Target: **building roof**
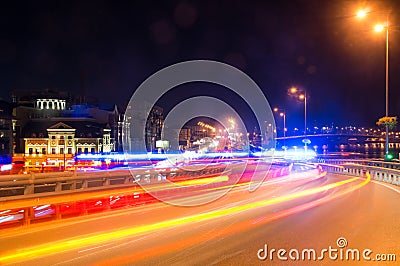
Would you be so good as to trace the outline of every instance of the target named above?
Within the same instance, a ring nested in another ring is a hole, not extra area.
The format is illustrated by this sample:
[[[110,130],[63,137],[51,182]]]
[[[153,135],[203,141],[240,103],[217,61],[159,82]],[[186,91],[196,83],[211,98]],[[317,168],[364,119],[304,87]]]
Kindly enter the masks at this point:
[[[110,127],[106,124],[98,123],[89,119],[75,119],[77,120],[69,119],[65,120],[61,119],[54,121],[54,119],[49,119],[47,120],[43,119],[33,120],[29,122],[25,126],[22,131],[22,136],[26,138],[32,137],[34,134],[38,138],[40,134],[44,137],[48,137],[47,129],[52,128],[56,128],[60,125],[63,125],[63,128],[67,128],[69,127],[75,129],[75,137],[96,138],[101,138],[103,135],[103,130]]]

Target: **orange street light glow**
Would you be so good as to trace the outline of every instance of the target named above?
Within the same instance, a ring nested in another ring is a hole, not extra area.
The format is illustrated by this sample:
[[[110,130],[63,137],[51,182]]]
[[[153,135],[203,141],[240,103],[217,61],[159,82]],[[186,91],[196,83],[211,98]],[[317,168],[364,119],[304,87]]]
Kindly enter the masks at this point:
[[[304,94],[300,94],[299,97],[300,100],[304,100],[305,99],[305,95]]]
[[[374,30],[377,32],[382,32],[384,29],[385,28],[383,24],[378,24],[374,26]]]
[[[367,11],[364,9],[360,9],[362,10],[357,11],[356,16],[361,19],[362,18],[363,18],[367,15]]]
[[[297,92],[297,88],[295,87],[291,87],[289,91],[291,91],[289,92],[293,94]]]

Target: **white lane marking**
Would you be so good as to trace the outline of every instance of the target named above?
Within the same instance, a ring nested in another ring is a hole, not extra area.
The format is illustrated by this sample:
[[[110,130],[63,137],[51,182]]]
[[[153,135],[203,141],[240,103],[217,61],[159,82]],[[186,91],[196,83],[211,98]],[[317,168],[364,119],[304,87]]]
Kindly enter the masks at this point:
[[[86,252],[89,251],[103,247],[110,245],[112,244],[110,243],[106,244],[98,246],[97,246],[90,248],[82,250],[79,250],[78,253]]]
[[[380,182],[378,181],[372,180],[373,183],[383,186],[392,190],[400,194],[400,190],[391,186],[388,185]]]
[[[105,249],[98,250],[91,253],[86,254],[81,256],[78,256],[74,258],[62,261],[55,264],[54,265],[54,266],[59,265],[71,265],[71,261],[72,262],[87,258],[91,256],[94,256],[100,253],[109,251],[109,250],[121,247],[127,245],[131,244],[138,241],[142,240],[147,237],[145,236],[143,236],[138,238],[127,242],[124,242],[120,244],[114,244],[114,246],[109,247]],[[103,246],[105,246],[113,244],[114,243],[110,243],[105,245]],[[91,249],[86,249],[89,250]]]

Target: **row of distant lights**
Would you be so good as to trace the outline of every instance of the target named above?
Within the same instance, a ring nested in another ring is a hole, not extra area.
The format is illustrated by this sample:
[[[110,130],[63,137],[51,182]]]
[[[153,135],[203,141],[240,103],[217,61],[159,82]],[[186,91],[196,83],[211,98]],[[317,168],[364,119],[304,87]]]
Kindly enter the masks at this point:
[[[345,130],[362,132],[369,133],[378,133],[380,132],[383,134],[385,134],[385,132],[383,132],[382,133],[380,129],[368,128],[363,128],[365,127],[359,128],[351,126],[347,127],[335,127],[336,130]],[[323,131],[331,130],[333,129],[332,127],[324,126],[320,128]],[[209,129],[210,129],[214,132],[215,132],[215,128],[209,125],[208,126],[210,127],[204,126]],[[388,134],[396,135],[400,135],[400,132],[391,132]],[[319,130],[319,127],[316,126],[312,128],[315,130]],[[294,129],[294,131],[298,131],[299,130],[296,126]],[[222,131],[220,128],[219,130],[220,134]],[[272,124],[267,125],[269,126],[272,127]],[[227,132],[226,128],[224,131],[225,132]],[[250,135],[250,133],[247,133],[247,135]],[[198,122],[201,123],[203,122]],[[255,134],[257,133],[252,133]]]
[[[212,126],[208,124],[201,121],[196,124],[202,127],[213,131],[214,132],[216,131],[215,127]]]

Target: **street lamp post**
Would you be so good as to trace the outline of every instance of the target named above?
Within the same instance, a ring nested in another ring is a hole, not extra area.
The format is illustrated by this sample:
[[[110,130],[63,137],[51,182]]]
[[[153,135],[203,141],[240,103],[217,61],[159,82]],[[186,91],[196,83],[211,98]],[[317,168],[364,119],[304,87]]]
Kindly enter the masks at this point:
[[[377,24],[374,28],[376,32],[382,32],[385,28],[386,32],[386,44],[385,51],[386,49],[385,64],[385,116],[388,117],[389,115],[389,61],[389,16],[390,15],[386,14],[386,25],[381,24]],[[387,124],[385,126],[386,137],[385,135],[385,158],[388,156],[389,152],[389,128]],[[357,17],[362,19],[366,16],[368,12],[364,10],[359,10],[357,13]]]
[[[303,143],[304,141],[304,146],[305,152],[307,149],[307,144],[309,144],[309,140],[307,138],[307,94],[306,90],[303,90],[303,93],[299,94],[298,94],[299,92],[297,88],[295,87],[293,87],[289,89],[289,94],[293,96],[298,97],[299,100],[304,101],[304,136]]]
[[[306,91],[304,91],[304,94],[302,94],[298,97],[302,100],[304,100],[304,133],[305,149],[307,146],[306,142],[307,136],[307,98]]]
[[[283,147],[282,147],[285,151],[286,149],[285,141],[286,139],[286,113],[285,109],[275,108],[274,107],[274,112],[279,112],[277,111],[281,110],[283,111],[278,114],[283,118]]]
[[[389,101],[388,103],[389,81],[389,21],[388,16],[387,14],[386,21],[386,68],[385,83],[386,81],[385,88],[385,116],[388,117],[389,109],[388,110]],[[389,135],[388,137],[389,132],[388,128],[388,124],[386,124],[385,129],[386,133],[385,144],[385,158],[389,153]]]
[[[283,129],[283,147],[285,151],[286,149],[285,141],[286,139],[286,112],[284,112],[286,111],[282,112],[281,111],[280,116],[283,117],[284,128]]]

